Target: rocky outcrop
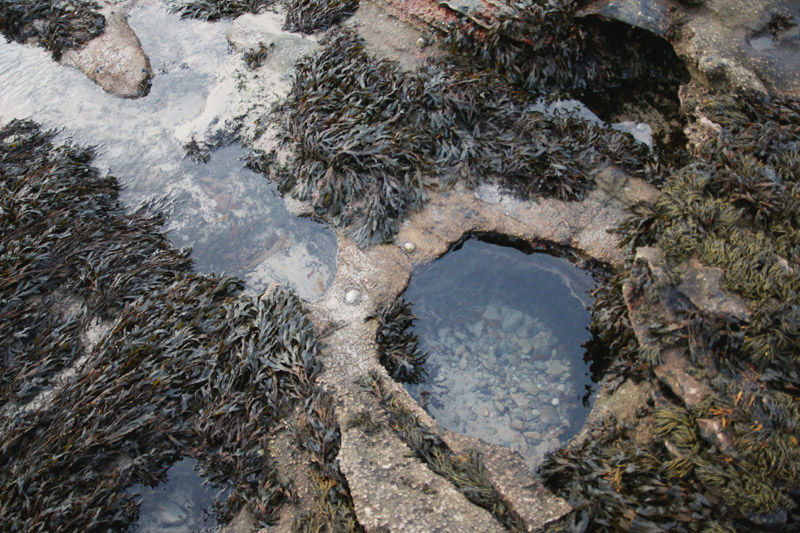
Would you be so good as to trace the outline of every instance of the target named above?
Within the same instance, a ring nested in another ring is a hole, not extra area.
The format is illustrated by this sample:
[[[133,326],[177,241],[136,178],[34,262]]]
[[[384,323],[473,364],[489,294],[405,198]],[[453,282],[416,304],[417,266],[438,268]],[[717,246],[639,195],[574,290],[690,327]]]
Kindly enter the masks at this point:
[[[704,2],[682,2],[666,0],[597,0],[582,8],[583,15],[597,15],[642,28],[671,41],[676,51],[692,71],[696,82],[700,82],[715,90],[728,90],[745,89],[785,96],[796,95],[800,87],[800,56],[798,50],[800,7],[797,3],[774,0],[762,0],[743,2],[732,2],[721,0],[708,0]]]
[[[61,63],[78,69],[109,93],[124,98],[135,98],[145,96],[149,91],[152,72],[149,60],[142,48],[139,39],[127,23],[125,14],[107,7],[103,12],[106,20],[104,32],[98,37],[90,41],[82,49],[65,51],[61,59]]]

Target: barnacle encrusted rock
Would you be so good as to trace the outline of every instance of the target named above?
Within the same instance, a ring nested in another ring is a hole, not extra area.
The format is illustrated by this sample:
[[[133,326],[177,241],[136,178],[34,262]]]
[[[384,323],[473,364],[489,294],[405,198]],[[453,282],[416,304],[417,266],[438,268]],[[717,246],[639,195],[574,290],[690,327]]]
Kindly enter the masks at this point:
[[[66,50],[61,59],[62,64],[77,68],[103,88],[107,92],[116,96],[127,98],[135,98],[145,96],[149,91],[152,72],[148,57],[144,52],[138,38],[128,24],[124,13],[108,6],[103,10],[106,20],[104,32],[80,49]]]

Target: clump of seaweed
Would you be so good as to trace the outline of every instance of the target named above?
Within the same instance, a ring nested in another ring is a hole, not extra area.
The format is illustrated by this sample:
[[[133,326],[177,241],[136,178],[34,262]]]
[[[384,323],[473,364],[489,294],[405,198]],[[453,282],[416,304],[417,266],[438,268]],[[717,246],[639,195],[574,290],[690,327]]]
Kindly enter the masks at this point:
[[[317,506],[315,511],[299,517],[292,530],[299,533],[307,533],[327,531],[342,532],[360,532],[364,530],[358,522],[347,482],[339,469],[338,456],[341,440],[341,433],[335,418],[333,403],[329,395],[318,390],[305,401],[305,410],[297,436],[311,456],[312,486]]]
[[[720,126],[695,147],[697,161],[672,170],[658,200],[633,206],[630,217],[619,229],[630,258],[627,268],[603,293],[606,314],[597,314],[598,325],[609,333],[625,332],[620,354],[629,360],[616,369],[634,378],[656,380],[652,369],[661,364],[661,353],[678,349],[691,366],[689,372],[709,387],[704,400],[698,404],[672,392],[661,398],[653,416],[657,443],[625,447],[625,430],[609,436],[600,445],[592,441],[576,450],[564,450],[549,458],[541,470],[547,481],[578,507],[578,514],[569,515],[573,525],[626,529],[658,516],[655,526],[690,529],[795,531],[799,522],[796,493],[800,484],[798,447],[800,374],[796,371],[799,349],[800,262],[798,201],[800,194],[800,103],[792,99],[771,99],[757,93],[701,97],[695,104],[697,114]],[[743,298],[751,314],[726,315],[714,307],[700,308],[679,295],[673,286],[679,283],[690,261],[723,269],[722,288]],[[630,305],[652,305],[648,295],[663,294],[670,313],[647,325],[652,341],[636,350],[622,292],[623,283],[640,291],[641,303],[631,300]],[[667,285],[661,287],[633,262],[634,251],[646,245],[664,250]],[[600,472],[613,472],[616,464],[625,465],[621,480],[641,478],[635,485],[611,487],[617,494],[610,493]],[[659,484],[668,487],[671,500],[658,501],[653,495]],[[645,486],[650,496],[633,496]]]
[[[105,18],[97,11],[99,7],[96,2],[81,0],[0,0],[0,31],[8,40],[24,43],[32,40],[49,51],[55,60],[59,60],[65,50],[76,48],[101,34],[105,26]]]
[[[213,21],[224,18],[234,18],[247,13],[258,13],[264,8],[275,4],[277,0],[189,0],[178,5],[174,8],[176,12],[180,13],[181,18],[190,18]]]
[[[558,523],[549,527],[547,531],[662,531],[669,530],[692,531],[719,531],[719,523],[725,523],[728,509],[707,498],[703,489],[678,476],[670,476],[669,456],[661,443],[640,444],[636,440],[630,427],[618,423],[612,417],[593,429],[588,436],[578,447],[562,449],[548,455],[538,471],[549,488],[569,502],[574,509]]]
[[[573,0],[527,0],[512,2],[500,2],[491,22],[482,26],[466,17],[447,35],[446,42],[452,52],[466,55],[483,68],[495,70],[513,85],[539,95],[568,95],[584,102],[604,119],[614,116],[615,110],[624,108],[628,113],[630,99],[636,99],[638,107],[653,108],[669,121],[681,114],[677,92],[680,84],[688,81],[689,73],[668,42],[644,30],[619,22],[591,16],[576,16],[581,2]],[[656,132],[656,145],[678,149],[683,137],[678,124],[670,130]]]
[[[187,143],[183,147],[186,153],[186,156],[196,163],[206,163],[210,160],[211,154],[211,148],[206,142],[198,142],[193,136],[192,139]]]
[[[417,336],[410,331],[416,318],[412,313],[410,304],[401,297],[377,308],[374,313],[367,317],[367,321],[373,319],[378,321],[376,336],[380,363],[385,367],[393,379],[403,382],[412,383],[421,383],[425,378],[426,372],[424,365],[427,355],[419,349]]]
[[[258,47],[254,49],[246,51],[243,55],[243,59],[246,67],[250,70],[254,70],[261,67],[271,51],[274,47],[274,42],[267,46],[263,43],[259,43]]]
[[[359,0],[287,0],[286,6],[287,10],[286,19],[283,27],[285,31],[311,33],[327,29],[355,13],[359,5]]]
[[[390,426],[412,450],[432,471],[448,480],[471,502],[489,511],[493,517],[510,531],[519,532],[527,530],[521,517],[511,509],[489,479],[480,455],[475,450],[468,450],[461,453],[455,453],[434,433],[419,421],[417,417],[394,398],[391,392],[386,390],[381,377],[373,371],[363,380],[362,385],[377,397],[388,416]]]
[[[310,201],[316,211],[338,226],[349,228],[350,236],[361,246],[385,242],[395,235],[398,223],[409,210],[418,209],[425,202],[427,187],[449,185],[458,180],[470,186],[495,181],[525,198],[551,196],[566,200],[580,199],[594,186],[593,174],[604,165],[617,164],[635,175],[648,176],[652,159],[649,151],[626,134],[589,122],[572,114],[546,114],[531,107],[538,102],[525,93],[511,89],[495,74],[461,69],[446,64],[425,67],[406,74],[396,62],[376,59],[365,52],[363,44],[351,31],[332,32],[324,50],[299,62],[293,76],[293,88],[282,107],[281,129],[284,143],[293,150],[289,161],[272,172],[281,190]]]
[[[154,484],[180,455],[197,457],[211,483],[229,489],[220,511],[225,519],[245,504],[262,524],[269,521],[287,492],[266,454],[267,443],[292,404],[310,397],[319,367],[317,337],[298,297],[280,287],[258,298],[241,295],[241,282],[232,278],[191,274],[188,252],[174,250],[160,231],[161,217],[142,211],[127,215],[117,199],[119,185],[113,177],[102,177],[91,165],[91,151],[50,144],[53,133],[41,132],[34,123],[13,121],[0,130],[0,214],[3,282],[0,286],[0,340],[2,344],[0,441],[0,521],[12,529],[66,531],[127,528],[136,515],[136,506],[123,492],[132,483]],[[86,344],[82,333],[97,319],[108,322],[108,332],[95,344]],[[61,301],[76,302],[69,306],[51,304]]]

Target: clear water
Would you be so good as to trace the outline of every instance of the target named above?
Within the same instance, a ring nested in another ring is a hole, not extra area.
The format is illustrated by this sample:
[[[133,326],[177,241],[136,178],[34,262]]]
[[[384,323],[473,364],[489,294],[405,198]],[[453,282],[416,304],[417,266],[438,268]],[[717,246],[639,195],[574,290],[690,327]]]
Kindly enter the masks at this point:
[[[444,427],[497,444],[517,449],[532,465],[538,464],[546,452],[562,447],[580,429],[588,414],[592,398],[593,384],[583,344],[590,340],[590,292],[595,285],[591,274],[566,260],[543,253],[525,253],[513,247],[499,245],[472,238],[413,276],[404,295],[418,319],[415,328],[422,349],[429,353],[426,366],[430,376],[421,384],[408,386],[408,390]]]
[[[193,246],[197,271],[234,274],[244,279],[252,290],[258,291],[274,280],[295,288],[302,298],[315,299],[322,295],[335,275],[336,241],[333,231],[318,222],[289,215],[273,183],[243,168],[240,159],[245,151],[231,147],[213,155],[207,166],[184,158],[185,152],[175,132],[201,115],[208,104],[207,98],[231,57],[225,35],[229,22],[212,23],[181,19],[162,7],[144,6],[133,10],[127,19],[139,38],[155,72],[151,92],[144,98],[132,100],[111,97],[77,70],[56,64],[43,49],[0,41],[0,123],[15,118],[29,118],[62,132],[60,139],[70,139],[83,146],[97,146],[96,166],[119,178],[124,187],[121,200],[132,208],[155,197],[174,201],[174,209],[165,229],[177,246]],[[289,65],[280,65],[284,72]]]
[[[218,491],[207,485],[197,471],[197,460],[190,458],[185,458],[175,463],[167,472],[165,480],[154,488],[143,485],[135,485],[127,489],[127,494],[139,501],[139,517],[130,529],[130,533],[196,533],[202,531],[214,531],[217,525],[213,512],[215,497]]]

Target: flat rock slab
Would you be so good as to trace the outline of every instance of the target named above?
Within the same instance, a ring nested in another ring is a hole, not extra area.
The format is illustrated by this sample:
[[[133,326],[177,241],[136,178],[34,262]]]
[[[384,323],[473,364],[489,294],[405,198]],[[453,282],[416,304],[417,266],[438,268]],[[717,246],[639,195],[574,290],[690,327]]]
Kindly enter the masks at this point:
[[[100,36],[92,40],[79,50],[68,50],[62,55],[61,64],[79,69],[108,93],[125,98],[136,98],[146,95],[149,90],[152,72],[149,60],[142,48],[139,39],[128,24],[124,13],[107,9],[103,11],[106,21],[105,30]]]
[[[445,479],[436,475],[415,457],[411,450],[393,434],[385,433],[368,437],[357,428],[343,431],[339,459],[340,466],[348,481],[359,522],[368,531],[387,531],[428,533],[434,531],[502,532],[506,530],[487,511],[472,504]]]
[[[448,431],[444,434],[444,440],[452,450],[458,453],[470,450],[478,450],[495,487],[514,511],[522,518],[530,531],[538,529],[570,512],[572,508],[565,500],[555,495],[543,486],[530,472],[529,466],[520,455],[512,449],[488,444],[479,439]]]

